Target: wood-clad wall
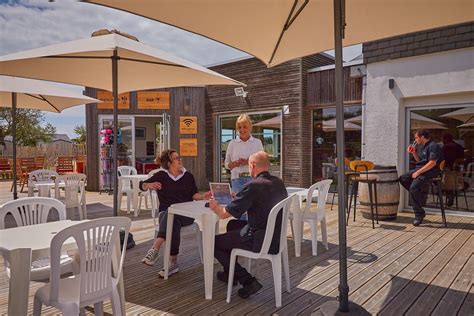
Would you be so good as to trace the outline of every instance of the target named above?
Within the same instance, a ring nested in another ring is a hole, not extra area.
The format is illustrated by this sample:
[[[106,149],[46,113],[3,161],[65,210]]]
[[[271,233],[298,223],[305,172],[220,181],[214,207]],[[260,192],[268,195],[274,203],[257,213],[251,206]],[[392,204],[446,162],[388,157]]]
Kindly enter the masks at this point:
[[[325,71],[310,72],[308,75],[308,98],[307,103],[309,107],[335,106],[335,92],[334,88],[335,74],[335,69],[323,70]],[[350,67],[344,67],[344,104],[360,104],[362,101],[362,83],[363,85],[362,77],[350,77]]]
[[[206,171],[209,179],[217,179],[215,172],[215,152],[218,142],[216,132],[217,115],[233,113],[237,114],[267,110],[282,110],[286,104],[289,108],[289,113],[284,115],[283,120],[282,159],[283,179],[287,185],[298,186],[309,186],[310,179],[311,161],[307,158],[311,156],[310,144],[311,122],[306,112],[306,86],[307,69],[332,63],[332,59],[322,55],[314,55],[301,59],[296,59],[274,67],[268,68],[260,61],[255,58],[250,58],[213,67],[213,70],[247,84],[245,91],[249,92],[246,98],[234,96],[234,87],[218,86],[209,86],[206,90],[206,135],[214,135],[212,139],[208,138],[206,149],[214,154],[208,155],[209,159],[206,163]]]
[[[152,91],[170,91],[170,110],[149,110],[137,109],[137,92],[130,92],[130,109],[124,110],[119,110],[119,115],[160,115],[164,113],[170,115],[170,147],[179,151],[179,138],[198,138],[198,157],[183,157],[183,163],[187,170],[191,172],[195,177],[199,189],[204,190],[208,188],[208,184],[205,173],[206,149],[204,145],[206,136],[205,125],[205,109],[204,107],[205,87],[184,87],[180,88],[163,89],[149,90]],[[96,104],[86,105],[87,150],[88,190],[95,191],[99,189],[99,158],[98,115],[103,114],[112,114],[112,110],[98,110]],[[198,135],[179,135],[179,116],[198,116]],[[96,89],[86,88],[86,95],[96,97]]]

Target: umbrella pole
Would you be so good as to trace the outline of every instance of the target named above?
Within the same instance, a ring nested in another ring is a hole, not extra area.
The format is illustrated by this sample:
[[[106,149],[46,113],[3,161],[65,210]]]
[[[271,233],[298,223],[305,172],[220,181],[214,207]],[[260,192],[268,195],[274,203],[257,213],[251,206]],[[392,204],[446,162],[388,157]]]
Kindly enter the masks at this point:
[[[118,137],[117,139],[118,129],[118,67],[118,58],[117,49],[115,49],[112,58],[112,90],[114,103],[113,106],[113,126],[114,124],[113,133],[113,160],[112,173],[113,195],[113,215],[116,216],[118,215],[118,178],[117,169],[118,171],[117,162],[117,151],[118,147],[117,145]]]
[[[338,166],[337,180],[338,182],[338,212],[339,246],[339,277],[340,277],[338,301],[328,301],[320,306],[320,310],[323,315],[339,315],[342,313],[347,313],[351,315],[370,315],[367,311],[360,306],[348,301],[349,291],[347,269],[347,250],[345,202],[345,183],[344,160],[345,156],[344,135],[344,94],[342,40],[344,36],[345,18],[344,20],[345,0],[334,0],[334,29],[335,51],[335,90],[336,112],[336,139]]]
[[[345,191],[344,158],[345,150],[344,127],[344,109],[343,94],[344,90],[342,57],[342,45],[343,31],[342,27],[344,22],[342,19],[342,9],[341,0],[334,0],[334,27],[335,49],[335,85],[336,117],[336,136],[337,156],[339,164],[339,171],[337,176],[338,182],[338,217],[339,231],[339,271],[340,278],[339,291],[339,311],[344,312],[348,312],[348,295],[349,289],[347,281],[347,256],[345,202]]]
[[[13,177],[13,198],[15,201],[18,197],[17,192],[17,167],[16,158],[17,154],[16,149],[16,123],[17,101],[17,94],[16,92],[12,92],[12,151],[13,165],[12,169]]]

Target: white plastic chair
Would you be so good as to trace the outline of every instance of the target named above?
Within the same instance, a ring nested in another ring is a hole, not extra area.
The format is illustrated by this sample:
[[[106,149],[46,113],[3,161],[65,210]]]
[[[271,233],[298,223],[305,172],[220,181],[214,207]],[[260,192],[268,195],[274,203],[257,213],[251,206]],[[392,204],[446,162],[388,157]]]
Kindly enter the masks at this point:
[[[227,292],[227,302],[230,303],[231,298],[236,261],[238,256],[242,256],[251,259],[263,259],[270,260],[272,266],[275,292],[276,308],[281,307],[282,303],[281,293],[282,291],[282,260],[286,286],[286,291],[290,293],[289,261],[288,260],[287,237],[287,228],[290,206],[294,197],[293,194],[278,203],[272,208],[268,217],[265,235],[261,250],[259,253],[241,249],[232,249]],[[281,210],[281,226],[279,252],[276,254],[268,254],[274,233],[277,217]]]
[[[156,232],[158,232],[159,224],[159,216],[158,218],[159,210],[159,199],[156,190],[150,190],[152,189],[148,190],[148,191],[151,198],[151,212],[154,223],[155,229],[154,237],[156,237]],[[201,263],[203,263],[202,237],[202,231],[200,223],[199,224],[196,220],[191,226],[193,231],[195,231]],[[183,229],[186,228],[185,226]],[[166,223],[163,224],[166,225]]]
[[[139,209],[141,209],[142,199],[143,197],[145,200],[145,208],[148,209],[148,198],[150,197],[150,193],[148,189],[147,191],[140,191],[139,194]],[[162,170],[165,170],[162,168],[157,168],[159,169],[154,169],[149,172],[147,176],[148,176],[148,179],[152,177],[153,175]]]
[[[40,170],[35,170],[29,173],[28,180],[28,197],[33,197],[34,195],[35,184],[38,183],[45,182],[49,182],[54,183],[53,178],[58,176],[58,174],[56,171],[45,169],[38,169]],[[49,193],[48,196],[49,198]]]
[[[118,174],[118,210],[121,210],[122,197],[125,192],[127,199],[127,213],[130,213],[132,200],[133,200],[133,194],[132,181],[129,179],[125,179],[121,176],[128,175],[137,175],[137,171],[136,168],[129,166],[119,166],[117,170]]]
[[[328,249],[327,234],[326,213],[325,209],[330,186],[333,180],[331,179],[326,179],[313,184],[308,190],[306,198],[306,201],[303,206],[299,206],[303,208],[303,212],[297,215],[290,214],[290,220],[293,225],[293,220],[295,221],[294,229],[293,237],[296,243],[298,240],[295,236],[302,236],[304,230],[303,228],[304,222],[308,222],[310,225],[312,241],[312,253],[315,257],[317,254],[317,236],[318,234],[317,225],[319,221],[321,225],[322,242],[326,250]],[[314,190],[317,190],[317,205],[315,210],[311,208]],[[296,209],[295,212],[301,212],[301,209]],[[302,241],[302,237],[299,241]]]
[[[120,250],[119,235],[120,229],[125,229],[125,241],[127,238],[131,223],[131,219],[124,217],[113,217],[87,221],[67,228],[59,232],[53,237],[50,248],[51,258],[51,267],[50,282],[44,285],[36,291],[34,299],[33,315],[41,315],[42,304],[54,307],[62,311],[63,315],[78,315],[84,307],[94,303],[95,314],[102,314],[103,301],[108,299],[112,300],[113,315],[121,315],[119,285],[126,248],[126,241],[123,245],[120,260],[117,264],[117,269],[113,274],[112,267],[114,258]],[[62,245],[67,239],[72,237],[75,241],[80,255],[80,273],[69,278],[59,279],[59,259]]]
[[[5,218],[7,213],[11,213],[18,227],[46,223],[49,213],[54,209],[57,211],[59,220],[66,220],[66,212],[64,204],[55,199],[46,197],[26,197],[11,201],[0,206],[0,229],[5,229]],[[32,257],[32,263],[31,267],[30,280],[37,281],[48,279],[50,271],[50,261],[47,253],[34,253]],[[61,274],[69,273],[73,271],[73,259],[65,253],[60,256],[61,264]],[[10,266],[8,261],[5,257],[5,267],[7,276],[10,277]]]
[[[67,211],[74,209],[78,210],[80,220],[87,219],[86,193],[85,191],[86,179],[86,175],[78,173],[73,173],[61,175],[56,177],[55,184],[55,198],[59,200],[65,204]],[[59,186],[64,185],[64,197],[61,196],[61,191]],[[67,217],[72,220],[74,219],[74,213],[70,214],[67,214]]]

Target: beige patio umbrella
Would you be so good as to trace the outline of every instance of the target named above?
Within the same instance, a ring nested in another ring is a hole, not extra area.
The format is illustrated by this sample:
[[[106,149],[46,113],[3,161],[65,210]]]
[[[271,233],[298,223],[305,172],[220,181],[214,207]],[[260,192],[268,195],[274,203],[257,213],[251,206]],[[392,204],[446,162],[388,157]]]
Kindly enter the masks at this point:
[[[112,91],[114,96],[114,139],[117,139],[118,114],[117,109],[118,94],[129,91],[181,86],[212,85],[246,85],[208,69],[168,53],[141,43],[127,36],[111,33],[30,50],[11,54],[0,57],[0,75],[9,75],[82,85]],[[113,172],[114,215],[117,215],[117,142],[113,142]],[[110,33],[106,29],[98,34]]]
[[[337,136],[337,155],[339,161],[344,161],[344,123],[342,53],[343,38],[346,46],[417,31],[466,22],[474,20],[474,6],[472,0],[393,0],[389,1],[363,0],[222,0],[183,0],[179,1],[161,0],[83,0],[85,1],[119,9],[152,19],[196,33],[251,54],[271,66],[296,58],[335,48],[335,77]],[[338,187],[340,285],[339,303],[334,301],[327,304],[322,310],[330,313],[338,310],[345,312],[349,311],[347,276],[346,237],[344,186]],[[344,176],[342,172],[338,174],[338,183],[344,183]]]
[[[96,103],[101,101],[88,97],[76,92],[70,91],[60,87],[56,84],[43,81],[20,78],[5,76],[0,76],[0,107],[12,107],[12,145],[13,150],[12,154],[13,162],[13,198],[17,200],[16,171],[16,109],[19,108],[40,110],[59,113],[65,109],[82,104]]]
[[[447,117],[456,119],[462,121],[466,123],[470,121],[474,118],[474,107],[470,106],[472,107],[467,107],[444,114],[439,117]]]
[[[326,120],[322,122],[322,130],[325,132],[332,132],[336,131],[337,127],[336,120],[335,118],[333,119]],[[361,131],[361,126],[353,123],[345,119],[344,124],[344,131]]]
[[[445,124],[416,113],[411,113],[410,119],[411,127],[412,130],[417,129],[423,128],[424,129],[448,129]]]

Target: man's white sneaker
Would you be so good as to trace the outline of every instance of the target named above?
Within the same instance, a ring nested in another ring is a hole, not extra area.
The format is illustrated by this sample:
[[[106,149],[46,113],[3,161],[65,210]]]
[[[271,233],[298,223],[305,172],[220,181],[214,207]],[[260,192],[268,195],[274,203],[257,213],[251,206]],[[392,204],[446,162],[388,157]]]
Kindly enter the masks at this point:
[[[179,267],[177,263],[169,266],[169,271],[168,276],[170,276],[179,272]],[[165,277],[165,273],[164,268],[157,274],[162,278],[164,278]]]
[[[150,249],[149,249],[146,255],[142,260],[142,262],[150,266],[153,266],[157,260],[158,258],[159,250],[158,250],[153,247]]]

